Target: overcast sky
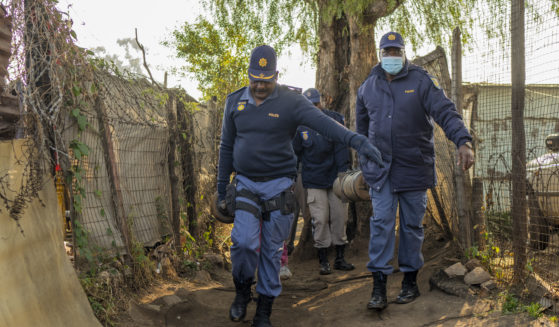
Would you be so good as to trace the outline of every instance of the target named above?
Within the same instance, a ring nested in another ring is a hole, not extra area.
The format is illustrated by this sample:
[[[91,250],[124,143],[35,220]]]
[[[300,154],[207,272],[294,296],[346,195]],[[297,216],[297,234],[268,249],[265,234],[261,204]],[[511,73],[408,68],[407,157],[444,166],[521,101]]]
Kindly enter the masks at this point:
[[[138,29],[139,40],[147,50],[146,56],[150,69],[156,80],[162,82],[165,70],[170,72],[172,66],[179,66],[185,62],[175,58],[172,50],[159,44],[170,36],[172,30],[186,21],[193,22],[199,14],[204,14],[197,0],[164,0],[159,2],[143,0],[59,0],[59,10],[68,12],[74,23],[74,29],[78,37],[78,45],[90,49],[103,46],[109,54],[118,54],[124,60],[124,49],[116,43],[118,39],[129,38],[135,38],[134,29]],[[284,55],[278,59],[278,68],[280,72],[279,82],[305,89],[315,85],[315,71],[309,63],[305,63],[297,49],[292,49],[292,56]],[[168,86],[180,86],[197,99],[201,94],[197,89],[196,82],[175,76],[169,76]]]

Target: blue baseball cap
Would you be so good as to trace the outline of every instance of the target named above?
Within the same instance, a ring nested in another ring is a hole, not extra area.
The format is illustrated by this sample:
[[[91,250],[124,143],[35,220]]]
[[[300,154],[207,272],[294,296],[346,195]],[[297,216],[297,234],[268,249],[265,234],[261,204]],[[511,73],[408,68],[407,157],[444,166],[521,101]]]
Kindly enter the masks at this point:
[[[404,42],[402,37],[399,33],[395,32],[389,32],[385,34],[381,37],[379,48],[382,49],[390,47],[403,48],[405,47]]]
[[[276,54],[275,50],[271,47],[267,45],[262,45],[253,49],[251,55],[250,62],[248,70],[249,79],[253,81],[272,81],[277,71],[276,68]]]
[[[318,90],[314,88],[310,88],[303,92],[303,93],[306,98],[314,104],[315,103],[320,103],[320,98],[321,96]]]

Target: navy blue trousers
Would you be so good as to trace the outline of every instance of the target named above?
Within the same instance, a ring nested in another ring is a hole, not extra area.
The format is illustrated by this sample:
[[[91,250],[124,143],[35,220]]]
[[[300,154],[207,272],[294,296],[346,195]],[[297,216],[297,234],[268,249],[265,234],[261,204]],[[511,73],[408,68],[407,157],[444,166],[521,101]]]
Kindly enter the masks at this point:
[[[256,292],[265,296],[277,297],[281,292],[281,285],[279,275],[281,257],[284,241],[288,238],[291,224],[293,219],[293,214],[283,215],[277,210],[271,212],[269,221],[259,220],[250,213],[243,210],[236,210],[234,224],[231,234],[232,245],[230,249],[233,269],[232,270],[233,278],[240,281],[254,278],[257,267],[258,273]],[[237,175],[237,190],[247,189],[259,197],[262,202],[275,197],[288,188],[293,184],[293,179],[286,177],[280,178],[265,182],[255,182],[243,176]],[[237,201],[242,201],[256,205],[251,200],[238,196]]]
[[[422,223],[427,203],[427,197],[426,190],[398,192],[394,193],[391,190],[391,184],[389,179],[379,191],[370,190],[373,209],[373,215],[370,219],[369,261],[366,268],[372,272],[381,272],[388,275],[394,271],[390,263],[394,256],[395,240],[395,226],[397,209],[399,205],[399,231],[398,262],[400,271],[406,272],[419,270],[423,266],[424,260],[421,250],[424,238],[424,232]]]

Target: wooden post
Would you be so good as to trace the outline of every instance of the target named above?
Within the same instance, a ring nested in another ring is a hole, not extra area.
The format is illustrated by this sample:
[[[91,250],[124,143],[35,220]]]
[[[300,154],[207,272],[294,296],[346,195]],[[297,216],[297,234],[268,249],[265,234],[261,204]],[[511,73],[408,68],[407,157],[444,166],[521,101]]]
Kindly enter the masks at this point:
[[[480,249],[485,247],[485,240],[482,236],[482,234],[486,229],[485,219],[484,215],[483,206],[483,183],[482,179],[478,177],[474,177],[473,179],[471,203],[472,213],[473,232],[474,234],[473,241]]]
[[[178,134],[177,131],[177,119],[176,112],[177,106],[175,97],[171,97],[168,102],[167,106],[168,114],[169,143],[168,164],[169,177],[170,181],[171,203],[171,225],[174,241],[174,246],[175,250],[179,250],[181,248],[180,235],[180,210],[178,180],[179,180],[175,170],[177,160],[176,155],[176,146]]]
[[[513,280],[518,283],[523,279],[526,260],[527,221],[526,212],[526,159],[524,119],[525,85],[525,33],[524,29],[525,25],[524,16],[525,11],[524,0],[512,0],[511,5],[511,78],[512,83],[511,96],[512,138],[512,200],[511,211],[513,223],[513,233],[514,271]]]
[[[188,221],[188,230],[191,235],[195,237],[197,234],[198,229],[197,224],[197,204],[196,206],[197,199],[196,195],[198,190],[196,181],[194,164],[195,160],[194,142],[192,116],[188,117],[183,101],[177,101],[176,107],[177,113],[177,125],[179,130],[177,135],[180,149],[180,155],[183,183],[182,185],[186,202],[186,213]]]
[[[459,241],[463,249],[466,249],[472,246],[472,237],[471,232],[472,228],[470,208],[465,185],[466,181],[470,182],[460,167],[456,167],[454,174],[455,189],[458,213]],[[451,96],[457,110],[462,115],[461,96],[462,72],[461,33],[460,28],[456,27],[453,32],[453,38],[451,59],[452,63]]]
[[[95,108],[97,115],[105,158],[106,168],[108,173],[112,196],[113,204],[115,210],[117,227],[123,237],[127,253],[130,257],[132,245],[130,233],[126,215],[124,208],[119,176],[110,128],[107,119],[105,111],[100,99],[96,99]]]
[[[452,240],[454,237],[454,235],[450,226],[449,221],[447,217],[442,204],[440,200],[440,198],[438,194],[437,188],[434,187],[430,189],[439,217],[440,221],[440,222],[444,232],[448,238]]]

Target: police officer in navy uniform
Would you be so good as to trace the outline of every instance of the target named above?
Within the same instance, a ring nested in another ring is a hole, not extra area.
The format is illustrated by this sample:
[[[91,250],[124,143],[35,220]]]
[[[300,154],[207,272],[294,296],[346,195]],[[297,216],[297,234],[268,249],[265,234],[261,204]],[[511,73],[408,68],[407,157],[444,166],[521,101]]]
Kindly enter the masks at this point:
[[[347,213],[347,206],[335,194],[332,189],[333,183],[337,176],[347,170],[349,165],[349,151],[346,145],[335,142],[306,126],[300,126],[293,141],[294,150],[302,166],[302,182],[307,192],[307,200],[312,220],[314,245],[317,249],[320,268],[320,274],[325,275],[331,273],[327,250],[332,244],[336,248],[336,258],[334,264],[334,269],[341,270],[353,270],[355,266],[345,261],[344,252],[347,241],[346,231]],[[319,91],[311,87],[302,94],[325,114],[335,120],[344,126],[344,117],[339,113],[322,108]]]
[[[424,237],[422,222],[427,202],[426,190],[436,185],[435,159],[433,130],[435,122],[443,129],[446,135],[458,148],[458,165],[465,170],[472,166],[474,159],[471,142],[472,138],[465,126],[453,102],[446,97],[437,80],[420,67],[413,65],[406,59],[403,39],[399,33],[390,32],[382,36],[380,43],[380,64],[376,65],[358,90],[356,105],[356,125],[358,133],[367,137],[383,153],[384,167],[360,160],[363,175],[369,186],[374,214],[370,219],[370,233],[368,270],[372,272],[374,281],[372,296],[368,304],[369,309],[383,310],[387,305],[386,286],[387,276],[394,272],[390,262],[394,255],[395,237],[395,217],[399,205],[399,230],[398,265],[404,276],[401,289],[395,303],[405,304],[412,301],[420,295],[416,280],[418,270],[424,265],[421,249]]]
[[[222,126],[217,183],[218,194],[216,207],[225,214],[234,215],[234,224],[231,234],[232,244],[231,248],[232,272],[236,295],[229,312],[231,321],[240,321],[245,317],[247,306],[251,299],[251,287],[258,267],[256,291],[258,295],[257,307],[252,326],[271,326],[270,319],[273,301],[281,292],[279,273],[283,243],[287,238],[292,220],[292,187],[296,171],[296,161],[291,142],[298,126],[306,125],[333,140],[353,147],[362,157],[372,161],[372,165],[383,165],[380,152],[363,136],[350,131],[324,114],[303,96],[277,83],[276,56],[274,49],[265,44],[252,50],[248,72],[250,84],[227,96]],[[232,172],[236,173],[234,180],[230,181]]]

